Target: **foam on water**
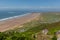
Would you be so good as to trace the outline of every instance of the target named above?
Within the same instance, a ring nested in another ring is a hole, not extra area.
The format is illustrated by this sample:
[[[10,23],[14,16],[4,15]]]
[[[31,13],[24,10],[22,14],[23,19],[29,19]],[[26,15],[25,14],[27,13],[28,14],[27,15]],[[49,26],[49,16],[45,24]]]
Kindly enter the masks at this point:
[[[6,20],[15,18],[24,16],[32,13],[26,13],[26,14],[15,16],[6,18],[0,19],[0,21],[2,21]]]

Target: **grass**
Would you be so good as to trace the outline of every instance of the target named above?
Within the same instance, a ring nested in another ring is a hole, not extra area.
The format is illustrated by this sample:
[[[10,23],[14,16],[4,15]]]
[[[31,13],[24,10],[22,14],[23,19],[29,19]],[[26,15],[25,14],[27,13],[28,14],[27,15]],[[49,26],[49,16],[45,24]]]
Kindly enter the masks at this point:
[[[48,29],[49,33],[48,31],[48,34],[53,35],[54,35],[54,33],[58,31],[59,29],[60,31],[60,15],[53,14],[51,13],[52,14],[45,13],[47,14],[42,14],[43,20],[43,22],[50,22],[55,21],[53,22],[55,23],[39,23],[42,21],[38,20],[34,20],[23,25],[23,27],[19,28],[16,29],[11,32],[14,33],[13,31],[17,31],[18,33],[14,35],[17,36],[23,36],[30,37],[31,38],[33,34],[34,34],[38,33],[44,29]],[[58,19],[58,22],[55,22],[57,19]],[[23,30],[23,32],[20,31]],[[9,35],[10,35],[10,34],[9,33]]]
[[[42,13],[43,20],[47,22],[52,22],[55,21],[53,22],[58,21],[60,20],[60,15],[57,15],[54,13],[55,14],[51,13],[44,13],[43,15]],[[58,19],[58,20],[57,21],[57,19]]]
[[[48,24],[50,23],[42,23],[42,25],[38,19],[38,21],[34,20],[30,22],[25,24],[24,25],[23,27],[18,29],[17,31],[19,31],[23,29],[26,30],[25,33],[32,32],[30,33],[35,33],[39,32],[44,29],[47,28],[49,31],[48,35],[49,34],[54,34],[54,32],[58,32],[56,31],[60,30],[60,22],[59,21],[54,23]],[[47,22],[57,21],[55,20],[59,19],[58,20],[60,19],[60,15],[57,15],[53,13],[44,13],[46,14],[42,14],[43,20]]]

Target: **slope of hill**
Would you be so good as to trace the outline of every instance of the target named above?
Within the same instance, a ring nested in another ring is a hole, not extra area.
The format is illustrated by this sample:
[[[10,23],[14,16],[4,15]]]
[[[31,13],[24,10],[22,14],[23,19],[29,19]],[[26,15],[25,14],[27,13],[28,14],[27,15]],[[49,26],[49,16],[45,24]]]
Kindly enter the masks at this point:
[[[48,30],[48,34],[44,36],[42,36],[43,37],[45,38],[45,36],[46,36],[46,39],[49,39],[49,40],[54,40],[52,39],[54,37],[55,33],[60,30],[60,15],[55,15],[60,13],[43,13],[43,14],[41,14],[41,16],[39,17],[39,20],[33,20],[33,21],[24,24],[23,27],[12,30],[6,31],[6,32],[2,32],[2,33],[0,33],[1,35],[0,35],[1,38],[0,39],[2,38],[4,40],[4,39],[8,39],[9,38],[10,40],[17,40],[18,39],[18,40],[36,40],[38,38],[38,40],[40,40],[41,39],[41,34],[40,34],[42,30],[47,29]],[[49,38],[50,36],[52,36],[52,38]],[[6,36],[6,35],[8,35]],[[39,36],[38,36],[39,35]],[[3,37],[3,38],[2,37]]]

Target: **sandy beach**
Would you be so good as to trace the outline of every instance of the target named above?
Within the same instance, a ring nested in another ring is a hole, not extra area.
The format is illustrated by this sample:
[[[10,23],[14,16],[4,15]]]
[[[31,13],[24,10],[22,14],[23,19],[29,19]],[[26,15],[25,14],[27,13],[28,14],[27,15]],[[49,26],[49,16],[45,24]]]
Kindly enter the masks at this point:
[[[32,20],[37,19],[37,17],[41,14],[39,13],[31,13],[33,14],[29,14],[24,16],[11,19],[3,21],[0,22],[0,32],[3,32],[7,30],[13,29],[17,27],[19,27],[25,23],[30,22]]]

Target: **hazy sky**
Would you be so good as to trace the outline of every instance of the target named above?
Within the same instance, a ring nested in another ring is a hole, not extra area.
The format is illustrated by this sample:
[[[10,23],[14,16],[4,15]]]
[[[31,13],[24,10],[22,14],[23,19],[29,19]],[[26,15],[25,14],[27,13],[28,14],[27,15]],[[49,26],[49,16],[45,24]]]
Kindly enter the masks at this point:
[[[22,8],[23,9],[25,8],[32,9],[30,8],[34,9],[47,8],[58,8],[59,10],[60,6],[60,0],[0,0],[0,9],[9,8]]]

